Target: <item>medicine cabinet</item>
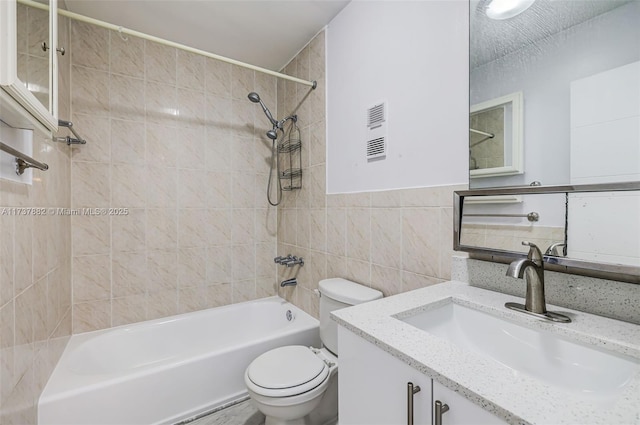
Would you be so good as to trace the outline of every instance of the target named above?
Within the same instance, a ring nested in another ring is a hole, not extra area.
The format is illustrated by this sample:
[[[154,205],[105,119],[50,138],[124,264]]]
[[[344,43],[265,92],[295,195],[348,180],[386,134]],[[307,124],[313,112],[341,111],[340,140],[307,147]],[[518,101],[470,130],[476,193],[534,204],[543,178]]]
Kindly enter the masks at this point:
[[[44,128],[54,132],[58,126],[57,99],[57,85],[58,79],[57,54],[64,54],[64,49],[58,46],[57,37],[57,0],[48,0],[48,11],[33,5],[29,1],[1,0],[0,8],[0,119],[10,126],[22,128]]]

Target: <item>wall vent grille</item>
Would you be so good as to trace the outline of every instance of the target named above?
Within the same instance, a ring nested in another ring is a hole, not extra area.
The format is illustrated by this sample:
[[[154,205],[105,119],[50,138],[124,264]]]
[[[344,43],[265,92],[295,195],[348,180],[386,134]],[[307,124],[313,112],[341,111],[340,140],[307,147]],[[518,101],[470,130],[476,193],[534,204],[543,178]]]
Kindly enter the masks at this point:
[[[386,121],[385,113],[386,111],[385,103],[383,102],[375,105],[371,107],[367,110],[367,126],[371,129],[379,126]]]
[[[367,153],[366,155],[368,160],[380,158],[384,158],[386,155],[386,142],[385,137],[381,137],[367,141]]]

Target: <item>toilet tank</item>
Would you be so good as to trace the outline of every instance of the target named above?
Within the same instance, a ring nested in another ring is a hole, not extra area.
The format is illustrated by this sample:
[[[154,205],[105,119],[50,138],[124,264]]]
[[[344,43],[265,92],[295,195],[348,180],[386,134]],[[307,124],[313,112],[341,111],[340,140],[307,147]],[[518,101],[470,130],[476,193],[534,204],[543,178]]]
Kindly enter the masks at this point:
[[[330,318],[331,311],[351,306],[382,298],[383,296],[382,292],[366,286],[341,278],[332,278],[319,281],[320,303],[320,337],[324,346],[330,351],[338,356],[337,323]]]

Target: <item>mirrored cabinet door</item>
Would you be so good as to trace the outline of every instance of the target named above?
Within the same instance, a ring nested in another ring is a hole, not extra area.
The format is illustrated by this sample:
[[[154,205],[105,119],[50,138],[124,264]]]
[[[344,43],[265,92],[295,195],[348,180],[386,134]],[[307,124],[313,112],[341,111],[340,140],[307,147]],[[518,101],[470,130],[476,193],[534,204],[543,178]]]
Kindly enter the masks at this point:
[[[30,117],[50,130],[57,129],[57,76],[57,55],[63,52],[57,45],[57,0],[48,0],[49,10],[44,10],[28,1],[2,0],[0,4],[0,22],[7,31],[0,36],[1,55],[0,85],[4,91],[3,96],[3,121],[11,121],[11,109],[20,109]],[[25,126],[19,119],[8,124],[16,126]],[[7,101],[5,94],[12,99]]]

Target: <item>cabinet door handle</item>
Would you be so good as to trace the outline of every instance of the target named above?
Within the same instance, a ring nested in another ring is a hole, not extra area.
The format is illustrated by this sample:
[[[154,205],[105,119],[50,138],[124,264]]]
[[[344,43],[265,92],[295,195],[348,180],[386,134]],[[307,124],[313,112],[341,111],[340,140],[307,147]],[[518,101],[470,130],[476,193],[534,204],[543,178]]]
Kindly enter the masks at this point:
[[[413,425],[414,423],[413,413],[414,409],[413,399],[415,394],[421,390],[420,386],[414,386],[413,382],[408,382],[407,387],[407,425]]]
[[[448,411],[450,410],[448,405],[441,402],[441,401],[437,400],[435,402],[435,411],[434,418],[435,416],[434,425],[442,425],[442,415]]]
[[[60,53],[63,57],[65,55],[65,51],[66,52],[64,47],[58,47],[60,48],[56,48],[56,51]],[[49,47],[46,42],[42,42],[41,45],[42,50],[46,52],[49,48]]]

